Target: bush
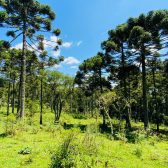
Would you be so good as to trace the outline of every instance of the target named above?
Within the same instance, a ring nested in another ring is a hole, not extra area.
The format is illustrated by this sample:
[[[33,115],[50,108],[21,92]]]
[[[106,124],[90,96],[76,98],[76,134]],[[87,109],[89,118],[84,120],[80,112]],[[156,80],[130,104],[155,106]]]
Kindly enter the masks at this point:
[[[56,153],[52,156],[51,160],[52,160],[51,164],[51,168],[66,168],[73,167],[75,163],[74,161],[74,157],[72,156],[76,156],[76,147],[73,143],[73,141],[76,137],[77,135],[75,134],[79,132],[79,130],[75,129],[73,129],[71,130],[66,133],[62,143],[59,146]]]
[[[15,130],[16,130],[15,126],[16,122],[16,116],[15,118],[14,114],[10,114],[7,118],[7,120],[5,122],[5,135],[11,135],[13,137],[15,134]]]

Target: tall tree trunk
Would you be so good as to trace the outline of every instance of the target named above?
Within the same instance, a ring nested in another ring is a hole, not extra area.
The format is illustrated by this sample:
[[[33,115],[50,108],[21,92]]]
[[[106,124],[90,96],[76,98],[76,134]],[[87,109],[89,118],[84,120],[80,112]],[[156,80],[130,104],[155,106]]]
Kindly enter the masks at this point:
[[[51,98],[50,104],[51,108],[51,112],[53,112],[53,95],[52,93]]]
[[[2,112],[2,108],[3,96],[1,98],[1,110]]]
[[[100,92],[101,90],[101,96],[103,92],[102,83],[102,78],[101,69],[99,69],[100,82],[99,80],[100,84],[100,90],[101,88]],[[105,127],[106,126],[105,113],[104,109],[101,109],[101,113],[103,114],[103,127]]]
[[[7,108],[7,116],[9,116],[9,111],[10,97],[10,93],[11,79],[11,72],[10,74],[9,80],[8,91],[8,95]]]
[[[168,116],[168,91],[166,91],[166,116]]]
[[[141,56],[142,56],[142,74],[143,88],[143,106],[144,120],[144,127],[145,129],[149,127],[148,110],[147,112],[147,91],[146,78],[146,74],[145,59],[145,55],[143,52]]]
[[[25,106],[25,88],[26,72],[26,21],[24,21],[24,25],[23,40],[23,49],[22,64],[22,69],[21,69],[22,71],[21,76],[22,74],[21,87],[21,118],[24,118]]]
[[[43,83],[42,85],[43,81],[41,77],[41,106],[40,119],[40,123],[42,126],[42,113],[43,99],[43,93],[42,95],[43,91]]]
[[[71,96],[70,105],[70,113],[72,113],[72,96],[73,96],[71,92],[70,98]]]
[[[17,117],[18,119],[20,115],[21,118],[21,114],[19,115],[20,108],[21,100],[21,76],[23,75],[20,74],[19,88],[18,100],[17,111]],[[21,69],[21,71],[22,71],[22,70]]]
[[[14,115],[15,102],[15,78],[14,76],[13,87],[13,101],[12,112]]]
[[[158,132],[159,130],[159,120],[158,107],[156,96],[156,89],[155,76],[155,72],[154,72],[156,69],[156,57],[155,60],[155,67],[151,70],[153,71],[153,75],[154,89],[154,94],[155,104],[156,116],[157,130]]]
[[[91,112],[93,118],[93,94],[94,92],[92,90],[92,103]]]
[[[127,114],[126,118],[126,122],[128,126],[129,129],[131,129],[131,123],[130,114],[128,108],[128,106],[126,106],[125,111],[126,116]],[[125,57],[123,48],[123,44],[122,47],[122,64],[123,72],[125,72]],[[124,73],[124,95],[126,103],[127,101],[127,96],[126,81],[126,77]]]

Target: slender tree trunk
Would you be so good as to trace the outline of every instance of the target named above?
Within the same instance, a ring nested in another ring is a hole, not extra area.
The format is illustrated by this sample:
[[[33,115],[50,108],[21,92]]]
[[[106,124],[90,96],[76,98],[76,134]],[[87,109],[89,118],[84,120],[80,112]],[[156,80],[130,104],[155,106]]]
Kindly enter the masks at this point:
[[[166,116],[168,116],[168,91],[166,91]]]
[[[73,97],[72,93],[72,91],[70,97],[71,97],[70,102],[70,113],[72,113],[72,95]],[[72,90],[73,92],[73,89]],[[70,89],[70,91],[71,91],[71,90]]]
[[[100,83],[101,94],[102,96],[103,91],[102,84],[102,80],[101,69],[99,69]],[[103,127],[106,127],[105,112],[104,109],[101,109],[101,113],[103,114]]]
[[[9,111],[10,97],[10,93],[11,79],[11,72],[10,74],[9,80],[8,91],[8,95],[7,108],[7,116],[9,116]]]
[[[21,75],[22,77],[21,73],[20,76],[19,89],[18,99],[17,112],[17,117],[18,119],[20,115],[21,118],[21,114],[19,115],[20,108],[21,100]]]
[[[152,71],[153,71],[153,82],[154,82],[154,99],[155,99],[156,121],[157,122],[157,131],[159,131],[159,114],[158,114],[158,104],[157,104],[157,99],[156,99],[156,84],[155,84],[155,72],[154,72],[154,67]],[[156,62],[155,62],[155,69],[156,69]],[[156,61],[156,60],[155,60]]]
[[[43,91],[43,81],[41,77],[41,106],[40,119],[40,123],[42,126],[42,114],[43,100],[43,93],[42,95]]]
[[[60,101],[59,114],[58,120],[59,120],[61,115],[62,109],[62,103],[63,103],[61,99],[62,99],[62,95],[60,95],[60,97],[59,101]]]
[[[139,120],[138,119],[138,101],[136,96],[137,103],[135,105],[135,115],[136,113],[135,121]]]
[[[2,108],[3,96],[1,98],[1,110],[2,112]]]
[[[148,113],[147,108],[147,90],[146,79],[146,75],[145,60],[145,55],[143,52],[141,56],[142,56],[142,74],[143,88],[143,106],[144,120],[144,127],[145,129],[149,127]]]
[[[51,95],[51,112],[53,112],[53,95]]]
[[[83,107],[84,112],[84,116],[85,116],[85,112],[86,106],[85,107],[86,101],[84,97],[84,104],[83,102],[84,106],[84,109]]]
[[[113,136],[113,125],[111,121],[111,119],[109,115],[108,110],[106,110],[104,109],[105,112],[109,120],[111,129],[111,133]]]
[[[93,90],[92,92],[92,105],[91,110],[92,116],[93,118]]]
[[[21,72],[22,77],[21,80],[22,78],[21,83],[21,118],[24,118],[25,106],[25,88],[26,72],[26,21],[24,21],[24,25],[23,40],[23,49],[22,64],[22,74]]]
[[[127,106],[126,105],[125,111],[124,109],[126,116],[126,122],[128,126],[129,129],[131,129],[131,122],[129,110]],[[126,82],[126,78],[125,73],[124,74],[123,78],[124,76],[124,94],[125,100],[127,103],[127,95]],[[125,54],[124,56],[123,44],[122,46],[122,64],[123,71],[124,73],[125,71]]]
[[[14,115],[15,102],[15,78],[14,76],[13,87],[13,101],[12,112]]]

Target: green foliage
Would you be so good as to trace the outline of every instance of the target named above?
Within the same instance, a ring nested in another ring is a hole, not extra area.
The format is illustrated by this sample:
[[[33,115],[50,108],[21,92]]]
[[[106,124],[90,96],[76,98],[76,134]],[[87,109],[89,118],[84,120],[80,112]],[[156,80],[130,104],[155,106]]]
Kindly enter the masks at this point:
[[[58,28],[53,30],[53,34],[56,34],[54,35],[59,36],[61,34],[61,30]]]
[[[167,125],[168,125],[168,116],[165,116],[164,119],[164,124]]]
[[[141,157],[143,152],[142,147],[138,145],[135,149],[134,152],[135,155],[137,155],[137,157]]]
[[[72,157],[75,151],[75,145],[74,147],[72,143],[73,141],[76,137],[76,133],[74,131],[76,130],[72,130],[72,131],[67,132],[64,139],[62,143],[58,148],[56,153],[54,154],[52,158],[51,157],[52,162],[50,167],[53,168],[57,168],[72,167],[74,166],[74,162],[73,157]]]
[[[5,122],[5,135],[11,135],[12,138],[15,134],[16,128],[15,126],[16,118],[14,115],[14,114],[10,114],[7,118]]]
[[[22,155],[31,154],[33,150],[33,148],[32,147],[27,146],[19,150],[18,154],[24,154]]]

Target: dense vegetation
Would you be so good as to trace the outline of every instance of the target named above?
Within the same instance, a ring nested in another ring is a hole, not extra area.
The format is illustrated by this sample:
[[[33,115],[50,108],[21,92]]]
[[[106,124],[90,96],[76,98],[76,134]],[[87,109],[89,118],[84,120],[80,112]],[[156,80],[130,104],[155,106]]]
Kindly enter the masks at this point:
[[[0,156],[0,164],[4,167],[19,167],[25,165],[29,167],[51,167],[55,168],[68,167],[151,167],[166,167],[168,150],[166,146],[167,142],[168,108],[168,60],[165,59],[167,55],[168,15],[168,10],[149,11],[147,15],[143,14],[136,18],[130,17],[127,22],[117,26],[116,29],[108,30],[109,38],[101,43],[102,52],[98,52],[96,56],[87,59],[80,65],[75,77],[63,74],[57,70],[53,69],[46,69],[64,60],[63,56],[56,59],[51,56],[45,51],[46,39],[43,34],[37,35],[37,32],[49,32],[57,36],[61,33],[60,29],[55,29],[51,32],[52,28],[51,26],[52,22],[55,18],[55,14],[49,5],[42,5],[38,2],[33,0],[0,0],[0,5],[3,9],[0,13],[0,26],[3,28],[12,28],[7,32],[7,36],[12,36],[13,40],[9,43],[3,39],[0,42],[0,148],[2,152]],[[11,43],[22,34],[23,36],[23,50],[18,50],[11,47]],[[53,50],[58,50],[63,41],[58,37]],[[14,34],[20,32],[17,36]]]

